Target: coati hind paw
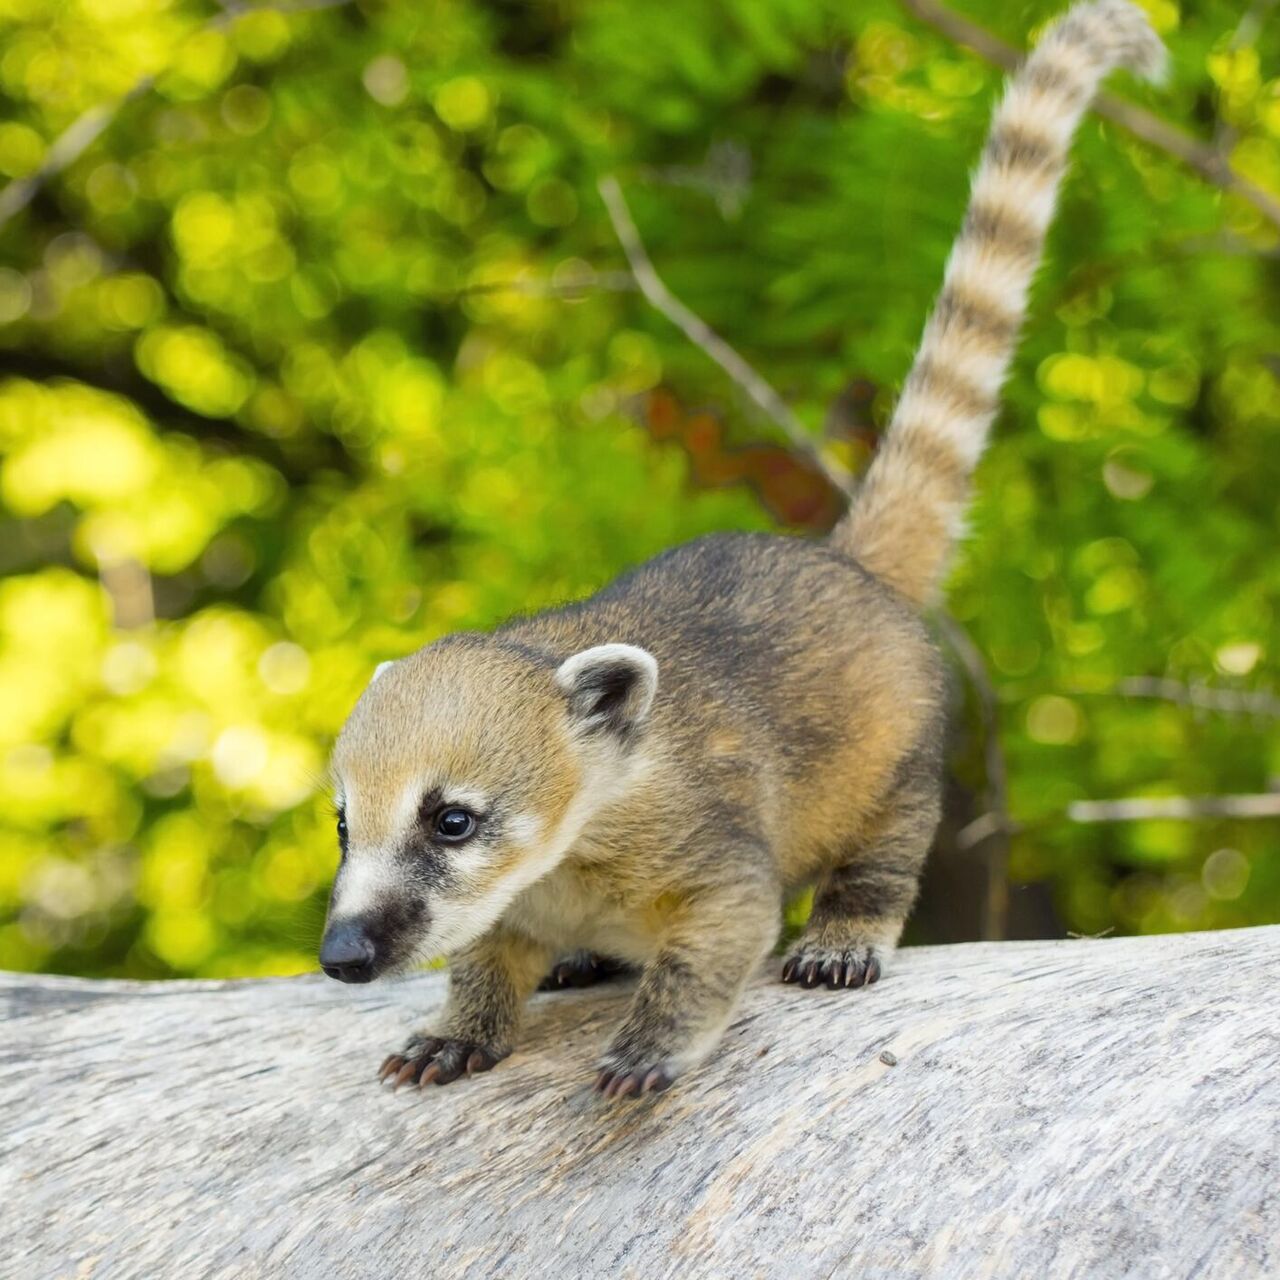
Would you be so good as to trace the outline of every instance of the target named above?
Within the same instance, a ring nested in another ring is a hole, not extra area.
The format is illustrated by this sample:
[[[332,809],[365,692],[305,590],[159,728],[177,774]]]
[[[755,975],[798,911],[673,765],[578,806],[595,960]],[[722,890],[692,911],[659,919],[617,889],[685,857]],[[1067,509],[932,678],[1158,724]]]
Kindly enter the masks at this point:
[[[595,1083],[595,1090],[610,1100],[631,1097],[638,1098],[645,1094],[662,1092],[669,1088],[676,1078],[676,1073],[669,1063],[655,1064],[624,1064],[606,1063],[600,1070]]]
[[[379,1070],[379,1081],[390,1081],[394,1090],[404,1083],[416,1084],[420,1089],[431,1083],[442,1085],[450,1083],[465,1075],[469,1076],[489,1071],[506,1055],[473,1041],[434,1037],[415,1037],[401,1053],[389,1055]]]
[[[870,945],[857,945],[842,949],[834,949],[804,946],[790,954],[784,962],[781,974],[781,981],[811,988],[824,985],[831,990],[857,988],[874,984],[882,974],[882,959],[876,948]]]
[[[630,972],[632,967],[623,962],[585,950],[578,950],[557,961],[539,986],[539,990],[547,991],[591,986]]]

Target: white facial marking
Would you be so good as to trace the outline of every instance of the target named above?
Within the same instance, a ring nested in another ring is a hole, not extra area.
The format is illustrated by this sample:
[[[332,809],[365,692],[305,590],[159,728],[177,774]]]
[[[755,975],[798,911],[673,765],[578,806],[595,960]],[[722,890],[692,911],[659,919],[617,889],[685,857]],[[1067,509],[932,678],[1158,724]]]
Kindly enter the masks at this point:
[[[523,890],[554,868],[565,850],[549,844],[530,857],[523,859],[484,896],[470,899],[441,898],[434,904],[430,934],[426,941],[426,952],[431,955],[448,955],[485,933],[499,920],[513,899]],[[455,868],[465,876],[468,868],[455,864]]]
[[[394,899],[398,886],[394,860],[384,851],[367,848],[349,853],[337,876],[331,916],[333,920],[347,919],[367,914],[375,914],[386,907],[387,902]]]
[[[541,835],[543,828],[543,824],[534,814],[516,813],[505,821],[504,828],[506,835],[516,844],[526,845],[535,842]]]
[[[396,801],[394,811],[394,827],[397,834],[405,834],[415,824],[424,792],[422,785],[417,782],[411,782],[401,792]]]
[[[433,906],[432,926],[423,954],[448,954],[483,934],[499,920],[517,896],[555,868],[581,836],[589,821],[604,807],[625,792],[650,766],[650,760],[638,755],[625,770],[594,778],[588,776],[567,808],[557,827],[548,833],[533,815],[518,814],[506,824],[512,839],[517,838],[510,828],[514,821],[522,835],[527,833],[533,850],[481,898],[469,900],[443,899]]]
[[[408,784],[397,799],[394,811],[394,827],[401,836],[406,836],[416,823],[423,798],[433,792],[439,790],[441,797],[439,801],[439,808],[458,807],[464,808],[475,814],[482,815],[488,812],[491,806],[489,797],[478,789],[439,783],[437,779],[430,777],[422,777]]]
[[[451,786],[447,784],[442,789],[442,807],[455,806],[465,808],[476,814],[483,814],[489,811],[490,802],[486,794],[478,790]]]

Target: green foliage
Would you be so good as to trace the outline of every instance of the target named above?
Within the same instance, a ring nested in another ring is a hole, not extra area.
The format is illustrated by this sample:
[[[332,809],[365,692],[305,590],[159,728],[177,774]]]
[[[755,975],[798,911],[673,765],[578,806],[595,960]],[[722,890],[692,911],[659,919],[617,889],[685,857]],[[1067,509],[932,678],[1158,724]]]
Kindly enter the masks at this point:
[[[100,136],[0,231],[0,959],[0,966],[138,975],[288,972],[307,968],[335,854],[323,786],[325,748],[375,663],[438,636],[587,592],[631,562],[712,528],[767,528],[802,508],[777,495],[777,460],[750,448],[776,436],[699,352],[615,279],[624,264],[594,187],[601,173],[620,175],[653,258],[674,290],[760,368],[834,450],[859,463],[906,368],[959,215],[999,77],[887,1],[693,0],[664,18],[634,3],[361,3],[237,15],[167,0],[0,0],[0,176],[21,181],[78,115],[156,79],[121,105]],[[1021,879],[1051,878],[1070,928],[1152,930],[1280,919],[1280,843],[1275,822],[1076,826],[1060,819],[1071,799],[1266,790],[1280,773],[1278,724],[1114,696],[1117,680],[1143,674],[1244,689],[1269,687],[1280,660],[1277,230],[1257,212],[1112,126],[1086,125],[950,600],[986,655],[1001,695]],[[1255,183],[1280,197],[1279,38],[1226,2],[1147,3],[1175,52],[1171,87],[1121,90],[1218,144]],[[981,2],[964,11],[1019,44],[1056,6]],[[861,417],[829,413],[852,383]],[[660,404],[690,406],[660,431]]]

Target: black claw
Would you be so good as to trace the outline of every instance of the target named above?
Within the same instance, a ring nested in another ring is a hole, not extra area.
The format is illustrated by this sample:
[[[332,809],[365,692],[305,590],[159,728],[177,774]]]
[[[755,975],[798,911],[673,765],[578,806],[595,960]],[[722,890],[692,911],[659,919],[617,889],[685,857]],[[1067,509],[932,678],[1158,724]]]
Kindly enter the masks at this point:
[[[421,1088],[431,1084],[449,1084],[464,1074],[472,1075],[491,1070],[500,1059],[500,1055],[474,1042],[424,1038],[415,1041],[401,1054],[392,1055],[382,1064],[379,1079],[391,1081],[394,1088],[408,1082]]]
[[[879,980],[882,973],[881,961],[873,954],[868,956],[859,948],[850,951],[820,954],[816,959],[807,954],[794,955],[785,959],[781,972],[781,981],[788,983],[795,983],[809,989],[822,985],[831,990],[862,988]]]
[[[671,1087],[675,1077],[664,1067],[641,1067],[634,1070],[605,1068],[600,1071],[594,1085],[595,1090],[609,1100],[637,1099],[646,1094],[664,1092]]]
[[[620,1099],[639,1094],[643,1083],[642,1077],[637,1072],[630,1072],[616,1078],[605,1095],[611,1098]]]
[[[481,1048],[475,1048],[466,1059],[465,1069],[468,1076],[489,1071],[496,1065],[497,1058],[489,1052]]]
[[[661,1068],[656,1068],[646,1076],[642,1086],[642,1092],[662,1093],[671,1087],[673,1079],[667,1071]]]

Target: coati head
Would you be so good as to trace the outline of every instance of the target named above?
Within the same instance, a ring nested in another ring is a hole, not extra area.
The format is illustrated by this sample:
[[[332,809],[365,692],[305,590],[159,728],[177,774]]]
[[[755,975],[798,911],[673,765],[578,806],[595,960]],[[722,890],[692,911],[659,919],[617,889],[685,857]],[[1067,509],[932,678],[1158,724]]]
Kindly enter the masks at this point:
[[[637,763],[635,747],[657,690],[657,664],[647,651],[620,643],[586,649],[562,661],[495,637],[463,635],[446,639],[378,670],[339,735],[331,760],[341,855],[319,959],[326,973],[345,982],[366,982],[388,970],[461,949],[492,926],[519,892],[550,871],[568,851],[591,816],[617,792]]]

